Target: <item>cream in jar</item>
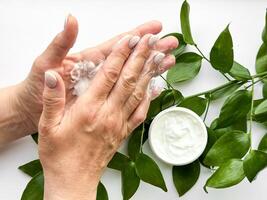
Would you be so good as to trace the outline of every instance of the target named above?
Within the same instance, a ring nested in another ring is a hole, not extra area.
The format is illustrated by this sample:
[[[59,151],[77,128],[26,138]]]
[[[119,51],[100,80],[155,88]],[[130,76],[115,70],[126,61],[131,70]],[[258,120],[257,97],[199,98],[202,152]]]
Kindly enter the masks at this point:
[[[189,109],[178,107],[173,107],[163,111],[156,116],[151,124],[149,131],[149,142],[151,147],[154,152],[159,158],[167,163],[174,165],[185,165],[190,163],[197,159],[201,155],[204,150],[207,143],[207,131],[205,125],[200,117]]]

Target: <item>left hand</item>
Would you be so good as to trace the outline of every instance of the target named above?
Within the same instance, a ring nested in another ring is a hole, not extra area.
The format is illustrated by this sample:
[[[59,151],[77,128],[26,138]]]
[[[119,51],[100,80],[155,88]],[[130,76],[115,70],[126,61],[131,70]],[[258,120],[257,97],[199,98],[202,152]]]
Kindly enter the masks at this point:
[[[73,98],[69,89],[69,74],[75,63],[81,60],[90,60],[94,62],[101,60],[105,60],[110,53],[114,44],[123,37],[128,34],[142,36],[149,33],[152,34],[156,34],[160,32],[162,28],[161,23],[156,21],[152,21],[141,25],[130,31],[119,35],[99,45],[71,55],[67,55],[69,50],[74,45],[78,32],[78,25],[77,21],[73,16],[69,15],[65,23],[64,30],[55,37],[55,38],[45,51],[44,53],[37,57],[28,76],[22,83],[18,85],[17,96],[18,101],[17,109],[21,114],[22,118],[25,118],[25,125],[24,129],[28,131],[24,135],[37,132],[38,123],[43,109],[42,93],[44,88],[44,72],[50,69],[58,72],[64,80],[66,89],[66,96],[72,98]],[[168,37],[159,41],[155,47],[156,50],[163,51],[167,51],[177,47],[177,40],[172,37]],[[164,60],[162,67],[166,69],[174,64],[175,60],[173,56],[169,55]]]

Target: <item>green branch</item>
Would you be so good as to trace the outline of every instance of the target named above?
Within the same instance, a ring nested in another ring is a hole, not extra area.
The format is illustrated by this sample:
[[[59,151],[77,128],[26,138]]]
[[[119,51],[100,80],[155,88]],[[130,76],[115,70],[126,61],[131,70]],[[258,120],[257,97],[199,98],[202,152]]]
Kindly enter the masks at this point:
[[[194,44],[194,45],[197,50],[205,60],[211,64],[210,60],[208,59],[198,47],[197,44]],[[225,75],[227,74],[222,73],[224,72],[218,71],[229,81],[230,81],[232,80]]]

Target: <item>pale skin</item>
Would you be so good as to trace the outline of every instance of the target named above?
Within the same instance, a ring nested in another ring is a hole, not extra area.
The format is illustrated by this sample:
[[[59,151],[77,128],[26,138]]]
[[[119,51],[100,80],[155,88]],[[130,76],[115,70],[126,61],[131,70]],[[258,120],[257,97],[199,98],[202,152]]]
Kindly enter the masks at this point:
[[[168,37],[151,43],[150,38],[161,31],[161,24],[155,20],[139,26],[133,30],[115,37],[95,47],[87,49],[76,54],[68,55],[69,49],[74,45],[78,32],[78,25],[77,20],[69,14],[63,31],[59,33],[48,47],[35,61],[28,77],[22,83],[0,90],[0,146],[32,133],[39,131],[39,156],[44,169],[45,185],[44,200],[66,200],[70,199],[91,200],[95,199],[97,186],[103,172],[108,163],[125,138],[141,123],[145,120],[150,101],[150,96],[146,91],[150,80],[159,67],[162,73],[174,64],[175,58],[167,53],[178,46],[178,41],[173,37]],[[95,62],[105,60],[103,67],[96,75],[87,91],[79,97],[73,96],[70,89],[70,72],[74,63],[80,60],[91,60]],[[155,50],[167,54],[159,63],[155,61]],[[140,37],[134,46],[130,45],[132,37]]]

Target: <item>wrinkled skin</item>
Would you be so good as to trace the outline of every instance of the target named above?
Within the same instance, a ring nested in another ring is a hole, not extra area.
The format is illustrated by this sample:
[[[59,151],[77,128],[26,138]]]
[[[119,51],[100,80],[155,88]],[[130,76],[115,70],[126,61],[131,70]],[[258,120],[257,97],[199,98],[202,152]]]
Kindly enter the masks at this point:
[[[172,37],[167,37],[156,42],[153,46],[148,45],[151,34],[158,34],[161,30],[161,23],[154,21],[144,24],[129,32],[120,35],[104,43],[97,46],[72,55],[67,55],[70,48],[74,45],[78,31],[78,22],[73,16],[69,16],[66,22],[64,30],[60,33],[56,37],[44,52],[35,61],[28,77],[18,87],[16,100],[21,117],[27,119],[24,124],[24,132],[19,137],[39,130],[39,156],[44,169],[45,185],[44,199],[65,199],[95,199],[97,186],[104,169],[122,142],[146,117],[151,97],[147,93],[147,87],[157,68],[163,72],[175,63],[175,58],[168,54],[159,65],[154,62],[155,50],[167,53],[178,46],[178,41]],[[74,63],[81,60],[90,60],[96,62],[100,60],[105,60],[103,67],[98,71],[89,88],[84,94],[78,97],[72,95],[70,88],[70,72]],[[140,40],[134,49],[129,48],[129,41],[132,36],[140,36]],[[124,35],[130,35],[125,40]]]
[[[58,45],[52,43],[43,54],[42,54],[36,59],[28,76],[19,86],[19,106],[18,110],[20,110],[22,115],[26,115],[27,120],[25,123],[25,128],[29,131],[25,134],[33,133],[37,131],[39,121],[42,110],[42,94],[44,86],[44,75],[45,71],[52,69],[59,72],[65,82],[66,88],[66,94],[67,98],[73,98],[72,91],[68,89],[69,85],[70,76],[69,74],[75,63],[81,60],[90,60],[97,63],[100,61],[105,60],[110,53],[112,47],[119,39],[128,34],[143,36],[148,33],[155,34],[159,33],[162,29],[160,23],[156,21],[152,21],[139,26],[131,31],[119,35],[95,47],[89,48],[77,53],[70,55],[68,55],[61,61],[56,58],[52,60],[47,59],[50,50],[52,45]],[[155,49],[165,52],[174,48],[178,45],[171,36],[160,41],[155,45]],[[72,38],[72,40],[67,42],[67,48],[71,48],[75,42],[77,34],[77,30],[73,29],[75,23],[70,21],[68,27],[67,38]],[[162,67],[164,72],[166,69],[174,64],[175,60],[174,56],[168,55],[164,61]],[[59,33],[54,41],[58,38],[62,37],[62,33]],[[57,47],[60,51],[61,46]]]

